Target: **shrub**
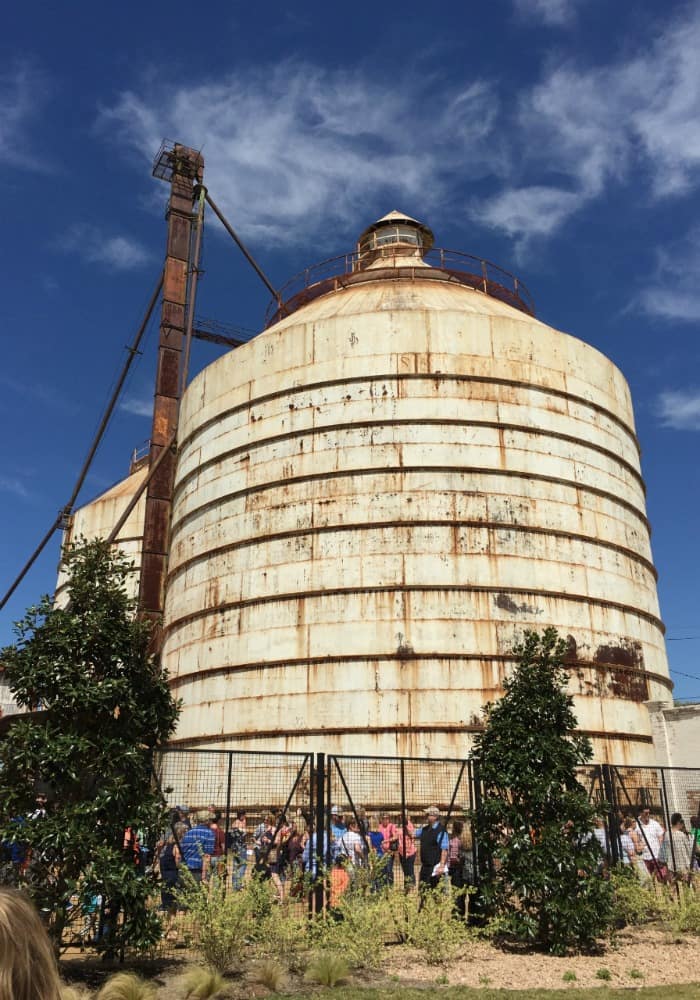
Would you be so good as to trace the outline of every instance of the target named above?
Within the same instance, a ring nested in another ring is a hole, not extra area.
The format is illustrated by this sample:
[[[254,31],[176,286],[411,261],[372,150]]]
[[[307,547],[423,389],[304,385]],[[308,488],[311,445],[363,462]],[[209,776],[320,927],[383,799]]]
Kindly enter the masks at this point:
[[[639,980],[644,978],[644,974],[639,970],[634,968],[629,970],[629,974],[630,978]]]
[[[598,969],[595,974],[597,979],[605,981],[610,981],[612,978],[612,974],[608,968],[603,967]]]
[[[590,947],[609,928],[612,916],[611,890],[607,881],[599,876],[600,850],[592,833],[595,809],[577,778],[577,767],[593,756],[590,740],[578,735],[572,697],[567,693],[568,673],[562,665],[568,649],[552,627],[540,634],[526,630],[522,644],[513,647],[520,660],[513,675],[504,681],[504,697],[485,708],[485,729],[474,740],[474,763],[484,794],[473,816],[476,836],[485,856],[496,862],[483,872],[482,891],[488,915],[502,917],[509,935],[561,955],[572,948]]]
[[[700,900],[695,890],[686,885],[664,887],[665,891],[666,905],[664,909],[663,918],[668,927],[676,934],[687,934],[700,935]]]
[[[564,982],[573,982],[577,981],[576,973],[572,970],[566,970],[561,977]]]
[[[346,956],[351,966],[356,968],[375,969],[380,965],[384,954],[384,938],[383,931],[388,919],[387,901],[383,895],[367,895],[351,890],[344,894],[333,916],[319,916],[314,924],[313,935],[324,952],[341,953]]]
[[[332,987],[346,979],[349,971],[347,962],[341,955],[330,952],[321,952],[315,956],[308,968],[304,978],[308,980],[327,987]]]
[[[265,914],[272,906],[272,890],[269,885],[254,879],[238,892],[230,892],[221,880],[208,885],[197,884],[185,871],[182,876],[184,886],[177,894],[180,901],[187,907],[191,920],[193,943],[206,965],[220,974],[240,967],[261,931],[262,923],[261,914]]]
[[[307,955],[310,945],[309,936],[312,924],[309,920],[290,912],[286,906],[274,905],[264,917],[258,919],[258,928],[256,954],[276,960],[294,972],[302,972],[307,963]]]
[[[198,967],[194,967],[185,974],[183,982],[185,998],[191,998],[191,1000],[208,1000],[217,996],[223,989],[225,984],[221,975],[214,970]]]
[[[455,900],[460,890],[437,888],[422,895],[414,894],[392,893],[389,898],[390,913],[400,939],[420,951],[427,965],[440,965],[449,962],[473,938],[463,921],[455,919]]]
[[[97,1000],[156,1000],[157,996],[156,987],[142,979],[134,973],[118,973],[110,978],[100,990],[97,996]]]
[[[286,987],[288,982],[286,972],[282,965],[273,959],[267,959],[258,963],[255,972],[255,977],[258,982],[274,993],[279,993]]]
[[[651,879],[645,882],[641,882],[636,872],[628,866],[618,866],[610,872],[610,881],[613,892],[613,917],[617,926],[638,925],[660,919],[666,911],[666,894],[663,887]]]

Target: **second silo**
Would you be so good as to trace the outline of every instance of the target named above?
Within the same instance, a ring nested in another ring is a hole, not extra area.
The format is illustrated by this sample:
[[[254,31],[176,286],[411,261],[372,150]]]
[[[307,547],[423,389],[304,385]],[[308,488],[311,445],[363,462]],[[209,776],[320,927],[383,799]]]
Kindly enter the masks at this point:
[[[556,626],[571,646],[571,686],[580,727],[594,739],[597,759],[641,764],[653,760],[646,700],[668,700],[670,689],[630,396],[621,372],[597,350],[534,319],[522,287],[470,260],[431,250],[431,231],[395,212],[363,233],[357,252],[334,266],[331,279],[309,274],[266,332],[206,368],[187,389],[182,405],[165,616],[164,662],[183,705],[176,742],[186,746],[218,746],[420,756],[465,756],[483,704],[499,695],[514,641],[528,627]]]

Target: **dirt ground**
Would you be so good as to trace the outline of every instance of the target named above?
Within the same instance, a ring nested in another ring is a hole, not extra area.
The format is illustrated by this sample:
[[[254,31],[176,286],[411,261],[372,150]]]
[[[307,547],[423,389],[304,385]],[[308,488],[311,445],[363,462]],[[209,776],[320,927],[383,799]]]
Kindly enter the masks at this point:
[[[464,956],[446,966],[429,966],[422,962],[418,953],[404,946],[388,947],[383,967],[374,973],[359,972],[351,975],[350,982],[363,987],[399,986],[433,988],[438,984],[511,989],[565,989],[574,991],[581,987],[609,987],[669,986],[700,981],[700,967],[698,963],[698,939],[689,936],[676,940],[667,932],[651,928],[631,928],[619,933],[616,943],[600,955],[556,957],[539,954],[503,951],[485,942],[470,943]],[[181,995],[177,984],[186,967],[185,962],[163,968],[144,968],[139,971],[159,984],[159,997],[172,999]],[[269,991],[257,983],[252,970],[230,980],[227,995],[233,999],[269,996]],[[107,972],[104,966],[96,967],[89,960],[78,963],[68,962],[65,968],[66,979],[86,982],[94,988]],[[309,991],[310,984],[291,976],[285,992]],[[597,974],[601,970],[609,970],[610,978],[601,979]]]

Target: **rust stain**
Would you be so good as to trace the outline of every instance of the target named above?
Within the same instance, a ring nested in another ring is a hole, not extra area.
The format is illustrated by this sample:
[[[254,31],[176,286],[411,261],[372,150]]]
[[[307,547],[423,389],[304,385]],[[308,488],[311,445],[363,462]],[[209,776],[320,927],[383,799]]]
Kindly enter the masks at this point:
[[[518,605],[507,593],[501,592],[494,596],[494,603],[496,607],[513,614],[518,614],[539,615],[543,613],[543,609],[539,609],[526,603]]]

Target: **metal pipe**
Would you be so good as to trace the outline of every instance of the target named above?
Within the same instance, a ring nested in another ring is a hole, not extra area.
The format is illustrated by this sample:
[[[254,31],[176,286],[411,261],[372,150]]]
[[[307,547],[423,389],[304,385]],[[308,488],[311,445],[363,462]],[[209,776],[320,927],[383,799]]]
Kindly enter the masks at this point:
[[[189,288],[187,296],[187,314],[179,401],[178,402],[178,409],[187,384],[192,341],[196,299],[202,238],[203,234],[206,188],[200,184],[198,196],[199,201],[194,245],[190,265],[190,275]]]
[[[280,293],[276,290],[245,246],[240,238],[233,228],[223,215],[218,207],[213,201],[207,191],[205,195],[207,202],[214,212],[217,217],[263,282],[268,290],[277,302],[280,310],[286,311],[281,301]]]

